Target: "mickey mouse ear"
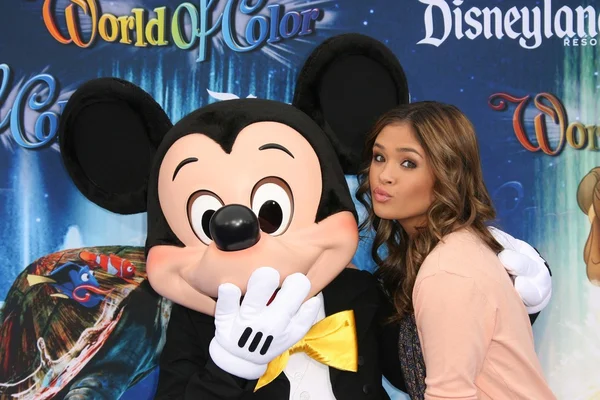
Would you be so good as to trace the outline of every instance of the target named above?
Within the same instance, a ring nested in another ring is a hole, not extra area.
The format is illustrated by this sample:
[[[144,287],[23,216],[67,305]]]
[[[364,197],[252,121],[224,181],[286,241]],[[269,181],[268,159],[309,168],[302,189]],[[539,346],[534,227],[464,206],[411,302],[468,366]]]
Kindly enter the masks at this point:
[[[328,39],[316,48],[305,63],[298,78],[292,104],[313,118],[328,134],[336,149],[345,174],[356,174],[359,170],[366,137],[379,116],[398,105],[409,103],[409,95],[407,82],[403,69],[394,54],[382,43],[370,37],[358,34],[344,34]]]
[[[155,152],[164,136],[172,125],[168,117],[161,107],[144,90],[129,82],[115,78],[99,78],[87,82],[80,86],[70,98],[61,116],[59,131],[59,144],[64,166],[80,192],[90,200],[105,209],[120,214],[134,214],[146,211],[147,182]]]

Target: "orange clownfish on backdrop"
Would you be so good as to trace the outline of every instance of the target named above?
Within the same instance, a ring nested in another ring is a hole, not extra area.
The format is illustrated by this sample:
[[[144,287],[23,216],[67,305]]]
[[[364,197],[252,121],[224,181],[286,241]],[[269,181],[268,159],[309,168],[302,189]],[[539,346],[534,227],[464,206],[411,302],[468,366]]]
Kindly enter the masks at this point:
[[[109,274],[123,278],[132,278],[135,274],[136,267],[128,260],[117,256],[113,254],[108,255],[102,254],[98,254],[86,251],[82,251],[79,255],[81,259],[89,263],[93,263],[100,267]]]

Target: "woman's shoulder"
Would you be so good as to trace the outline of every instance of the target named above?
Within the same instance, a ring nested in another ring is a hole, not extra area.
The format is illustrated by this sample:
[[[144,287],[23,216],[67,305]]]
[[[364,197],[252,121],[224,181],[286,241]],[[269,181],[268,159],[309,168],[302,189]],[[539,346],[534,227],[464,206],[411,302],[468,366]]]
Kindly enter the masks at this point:
[[[425,259],[419,272],[418,280],[440,272],[440,271],[466,277],[475,277],[479,276],[482,268],[489,269],[489,264],[499,263],[499,260],[493,252],[476,233],[466,229],[460,229],[445,236]]]

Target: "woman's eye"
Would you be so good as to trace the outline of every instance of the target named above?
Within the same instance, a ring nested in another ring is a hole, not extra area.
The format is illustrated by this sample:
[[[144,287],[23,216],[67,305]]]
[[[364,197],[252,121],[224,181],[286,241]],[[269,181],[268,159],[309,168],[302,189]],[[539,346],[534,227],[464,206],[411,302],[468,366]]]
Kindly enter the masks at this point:
[[[405,161],[401,163],[401,167],[402,166],[406,168],[412,169],[416,168],[416,164],[413,162],[409,160],[405,160]]]
[[[378,154],[376,154],[373,156],[373,160],[376,162],[383,162],[384,160],[383,156]]]

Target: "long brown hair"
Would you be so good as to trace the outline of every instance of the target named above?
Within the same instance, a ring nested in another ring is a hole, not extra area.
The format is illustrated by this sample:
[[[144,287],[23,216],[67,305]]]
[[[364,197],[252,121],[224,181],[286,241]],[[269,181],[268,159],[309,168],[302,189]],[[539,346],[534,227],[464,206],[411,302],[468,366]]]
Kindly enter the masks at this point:
[[[413,312],[412,293],[418,271],[425,258],[445,235],[462,228],[468,228],[475,233],[495,252],[499,253],[503,248],[493,237],[486,225],[496,217],[491,199],[484,183],[475,131],[471,123],[459,109],[451,105],[428,101],[402,105],[388,112],[380,118],[367,138],[364,159],[366,166],[359,176],[359,187],[356,198],[368,209],[368,217],[361,225],[361,229],[370,226],[376,230],[372,251],[372,256],[378,266],[376,274],[393,300],[397,313],[392,319],[396,320]],[[410,124],[426,154],[426,158],[435,176],[434,200],[427,212],[427,224],[410,237],[397,221],[381,219],[374,214],[369,183],[369,168],[373,155],[373,146],[378,135],[387,125]],[[388,252],[383,258],[378,254],[381,247]]]

